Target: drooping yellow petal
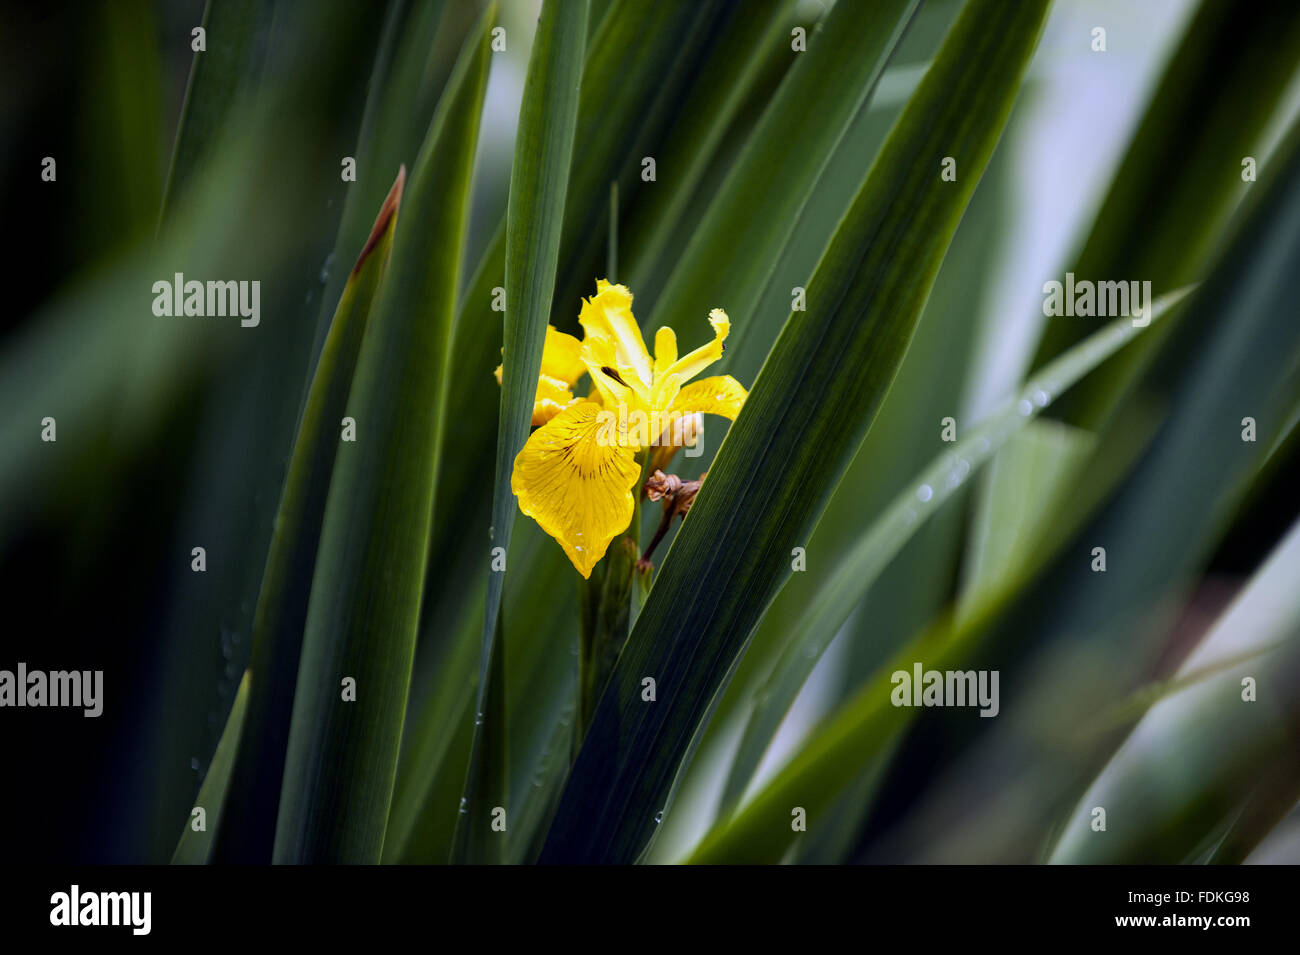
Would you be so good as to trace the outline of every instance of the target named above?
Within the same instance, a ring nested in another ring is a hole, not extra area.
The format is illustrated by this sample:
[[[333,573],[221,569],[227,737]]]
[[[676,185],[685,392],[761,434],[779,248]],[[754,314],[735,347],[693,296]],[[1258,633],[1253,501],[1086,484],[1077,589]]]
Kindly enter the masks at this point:
[[[733,376],[727,375],[700,379],[680,389],[669,410],[671,415],[687,415],[698,412],[718,415],[732,420],[736,418],[747,397],[747,391]]]
[[[730,323],[726,311],[714,308],[709,315],[709,321],[714,331],[714,341],[694,350],[673,363],[665,370],[663,374],[677,374],[681,383],[687,382],[702,370],[720,359],[724,349],[723,343],[729,334]]]
[[[532,433],[515,460],[511,485],[523,513],[535,519],[541,527],[558,541],[578,571],[588,579],[595,564],[603,557],[611,540],[628,528],[634,509],[632,490],[641,474],[632,448],[613,443],[607,414],[596,402],[578,401]]]
[[[564,380],[543,375],[539,379],[531,421],[533,427],[542,425],[554,418],[557,414],[574,401],[572,386]]]
[[[696,381],[675,391],[675,396],[660,419],[666,422],[652,450],[652,466],[666,471],[679,448],[694,447],[703,431],[702,414],[714,414],[734,420],[743,405],[747,395],[746,389],[732,376],[716,376]],[[668,377],[675,385],[676,375]]]
[[[652,381],[652,363],[631,308],[633,298],[626,286],[610,284],[607,280],[602,279],[597,281],[597,294],[582,303],[579,319],[588,339],[601,338],[611,341],[616,349],[616,366],[619,370],[630,369],[642,386],[648,388]]]
[[[540,369],[542,375],[562,380],[572,385],[586,370],[580,358],[582,342],[574,336],[559,331],[548,323]]]

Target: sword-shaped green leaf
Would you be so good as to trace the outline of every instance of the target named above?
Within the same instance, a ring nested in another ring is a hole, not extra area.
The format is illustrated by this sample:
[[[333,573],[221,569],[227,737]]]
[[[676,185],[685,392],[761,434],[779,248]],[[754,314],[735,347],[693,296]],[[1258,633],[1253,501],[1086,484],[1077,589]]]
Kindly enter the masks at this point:
[[[529,60],[514,154],[507,219],[505,267],[506,309],[490,546],[503,556],[508,550],[517,507],[510,479],[515,458],[528,436],[554,286],[574,140],[587,31],[588,0],[548,0],[543,6]],[[474,737],[462,810],[458,819],[457,854],[461,860],[502,861],[506,840],[491,829],[490,811],[508,801],[509,782],[506,763],[503,650],[495,645],[505,570],[492,566],[488,578]],[[494,701],[488,699],[494,684],[501,691]],[[483,563],[496,564],[487,553]]]
[[[253,622],[248,711],[226,801],[237,824],[226,827],[216,839],[215,860],[266,864],[271,858],[287,741],[311,586],[332,469],[340,442],[342,422],[363,337],[388,262],[405,176],[401,168],[344,287],[309,389],[282,494]]]
[[[659,574],[616,669],[569,780],[542,861],[633,861],[643,850],[668,807],[675,778],[692,752],[694,739],[766,605],[790,571],[792,550],[802,544],[865,433],[900,363],[951,237],[1006,121],[1041,30],[1048,2],[1005,4],[976,0],[967,6],[888,139],[807,287],[807,310],[791,313]],[[945,156],[956,161],[956,181],[940,179]],[[643,701],[642,680],[656,680],[656,702]],[[738,237],[746,229],[744,216],[731,225]]]
[[[196,819],[193,815],[188,819],[171,860],[171,864],[198,865],[209,862],[214,842],[220,831],[220,823],[228,806],[227,796],[230,777],[246,716],[250,683],[250,671],[246,671],[238,689],[229,717],[197,797],[194,808],[203,810],[203,829],[194,829]]]
[[[389,810],[425,574],[449,362],[448,343],[460,268],[473,161],[490,58],[489,31],[496,8],[486,10],[462,51],[405,189],[404,210],[394,234],[390,266],[363,341],[347,410],[356,423],[356,441],[340,445],[326,507],[298,674],[273,859],[283,862],[379,862]]]

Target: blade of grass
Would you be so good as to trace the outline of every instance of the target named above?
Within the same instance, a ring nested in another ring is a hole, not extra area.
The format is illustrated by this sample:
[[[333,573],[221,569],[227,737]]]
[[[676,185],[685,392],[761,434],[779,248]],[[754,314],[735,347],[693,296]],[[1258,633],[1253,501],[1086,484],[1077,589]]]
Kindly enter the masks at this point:
[[[782,248],[814,186],[850,122],[868,98],[918,5],[916,0],[884,0],[878,3],[837,3],[808,40],[808,51],[795,54],[798,58],[690,240],[645,326],[651,329],[666,323],[687,330],[687,338],[703,334],[686,316],[703,316],[710,306],[721,305],[738,318],[727,345],[734,347],[746,333],[746,320],[754,310]],[[762,222],[764,228],[745,228],[739,224]],[[817,110],[807,109],[809,101],[820,104]]]
[[[915,426],[917,421],[932,421],[959,412],[969,342],[979,322],[971,312],[971,302],[979,300],[1000,244],[988,238],[999,233],[1009,162],[1005,148],[996,152],[962,219],[902,365],[869,432],[804,548],[816,566],[833,566],[850,547],[862,527],[877,515],[897,489],[923,467],[934,450],[936,432]],[[799,217],[749,324],[753,326],[735,348],[730,340],[720,366],[744,382],[753,381],[788,312],[791,286],[805,287],[841,215],[859,186],[864,157],[875,156],[907,99],[915,91],[961,4],[921,6],[871,98],[851,121]],[[951,595],[951,567],[961,531],[959,508],[951,508],[901,554],[877,583],[851,628],[872,627],[871,645],[846,633],[836,638],[852,644],[837,682],[855,688],[891,649],[913,634]],[[804,614],[817,574],[791,575],[765,614],[720,700],[680,788],[681,799],[700,799],[720,809],[718,780],[729,775],[717,766],[735,757],[737,721],[750,711],[759,685],[765,682],[790,628]],[[675,859],[700,839],[712,821],[705,812],[685,812],[667,817],[655,842],[654,858]],[[678,473],[692,477],[712,464],[708,453],[690,464],[678,462]],[[893,601],[894,594],[907,592],[907,601]]]
[[[206,864],[209,860],[214,842],[221,830],[220,823],[228,808],[227,797],[230,775],[239,745],[249,697],[250,671],[245,671],[235,698],[231,712],[195,802],[195,808],[202,808],[205,814],[203,830],[194,830],[192,817],[187,822],[171,859],[171,864],[194,865]]]
[[[378,862],[388,817],[425,574],[447,381],[449,332],[454,309],[474,155],[490,57],[489,32],[496,9],[489,5],[463,50],[435,115],[405,191],[406,212],[397,223],[389,269],[363,342],[347,407],[357,425],[357,445],[340,448],[328,496],[299,669],[273,856],[279,862],[341,861]],[[343,700],[342,682],[353,679],[354,700]]]
[[[697,732],[768,601],[789,572],[791,549],[801,544],[864,434],[895,374],[951,236],[1002,130],[1041,29],[1048,3],[999,5],[977,0],[966,7],[849,209],[807,289],[807,310],[792,313],[726,440],[646,600],[570,778],[541,860],[632,861],[642,852],[668,805],[674,780],[690,755]],[[954,155],[964,172],[954,184],[939,182],[940,159]],[[641,685],[647,675],[657,681],[657,703],[643,703]]]
[[[447,73],[465,36],[459,33],[449,38],[442,29],[443,0],[413,4],[396,1],[389,8],[369,84],[357,142],[353,151],[357,164],[357,180],[349,184],[330,262],[342,266],[366,239],[375,207],[380,206],[393,169],[413,163],[445,82]],[[318,357],[330,325],[333,304],[337,302],[349,274],[338,266],[327,269],[312,355]],[[450,38],[456,43],[446,50]]]
[[[427,680],[414,681],[383,852],[383,863],[420,864],[445,864],[451,855],[459,800],[463,789],[473,731],[472,722],[464,717],[475,704],[481,641],[483,599],[486,581],[482,578],[461,607],[459,619],[438,621],[441,640],[427,647],[422,665],[429,669]]]
[[[360,5],[280,5],[257,45],[274,50],[276,82],[263,82],[238,97],[217,138],[203,146],[191,185],[179,194],[182,199],[209,189],[213,169],[240,138],[250,137],[257,153],[240,168],[238,191],[259,187],[274,196],[240,217],[230,191],[218,195],[217,212],[201,222],[205,231],[232,217],[242,233],[236,243],[270,242],[269,231],[288,232],[279,268],[264,254],[240,272],[209,259],[190,259],[155,275],[177,272],[261,278],[263,322],[254,330],[238,330],[221,366],[209,362],[210,375],[187,380],[199,410],[185,430],[196,439],[193,452],[176,460],[184,472],[167,480],[185,489],[185,503],[173,524],[177,548],[194,539],[207,545],[210,569],[203,575],[182,571],[171,585],[164,644],[165,670],[155,678],[160,688],[151,720],[165,750],[142,771],[160,782],[162,805],[143,813],[157,819],[179,818],[193,802],[194,776],[183,767],[210,752],[242,671],[249,663],[250,632],[278,502],[312,368],[311,341],[319,308],[320,270],[333,244],[348,184],[341,181],[336,161],[320,161],[350,152],[361,113],[365,77],[373,61],[380,19]],[[125,379],[135,401],[167,407],[151,390],[143,369],[132,368]],[[122,424],[148,427],[152,413],[129,415],[117,405]],[[154,349],[114,328],[137,357]],[[192,322],[178,322],[176,335],[192,339],[198,329]],[[195,654],[196,646],[217,647],[219,634],[225,654]],[[160,257],[173,251],[165,235],[155,244]],[[221,41],[218,34],[209,33],[209,46]],[[151,329],[150,339],[166,341]]]
[[[591,183],[592,200],[568,206],[552,312],[559,330],[580,334],[577,319],[579,299],[594,293],[594,278],[605,277],[609,217],[606,201],[610,180],[617,181],[620,201],[625,211],[643,197],[653,202],[661,182],[642,180],[644,159],[662,152],[689,91],[696,88],[727,10],[736,5],[735,0],[667,0],[651,5],[635,0],[617,0],[608,9],[600,37],[592,43],[589,70],[605,84],[585,83],[580,107],[577,141],[581,146],[574,155],[571,195],[575,195],[583,183]]]
[[[125,246],[143,235],[148,236],[156,225],[162,186],[159,153],[161,138],[162,68],[155,54],[158,28],[156,8],[145,2],[130,2],[91,11],[97,18],[96,29],[103,41],[87,54],[93,59],[96,103],[83,127],[87,152],[97,156],[83,184],[85,205],[97,207],[99,215],[82,220],[80,241],[90,241],[103,249]]]
[[[507,218],[505,269],[506,306],[500,403],[490,546],[508,552],[516,505],[511,486],[512,463],[528,436],[555,279],[574,138],[587,29],[588,0],[548,0],[543,5],[529,61],[520,111]],[[475,733],[457,840],[458,861],[502,861],[506,841],[492,832],[490,810],[506,802],[509,792],[504,723],[504,652],[495,648],[504,572],[491,568],[488,576]],[[500,688],[489,720],[485,711],[493,683]],[[479,745],[488,746],[503,762],[493,765]],[[480,737],[496,736],[495,742],[480,743]]]
[[[773,56],[789,54],[789,27],[794,4],[791,0],[759,0],[734,6],[718,30],[712,53],[703,65],[701,79],[692,86],[692,95],[683,102],[665,148],[656,156],[657,166],[668,173],[653,195],[633,209],[626,223],[624,258],[631,265],[625,283],[645,300],[654,301],[650,276],[659,271],[661,258],[682,227],[688,204],[696,195],[696,188],[755,82]]]
[[[228,827],[216,841],[215,859],[265,865],[271,859],[288,733],[314,568],[332,467],[339,444],[339,434],[363,336],[388,260],[405,177],[403,166],[386,199],[343,290],[308,393],[280,503],[252,628],[251,697],[227,802],[238,825]]]
[[[513,566],[528,568],[507,578],[502,612],[505,623],[507,711],[510,715],[510,789],[506,861],[523,862],[536,858],[532,843],[549,817],[559,785],[568,769],[576,671],[572,567],[564,553],[532,521],[521,518],[515,529],[510,558]],[[385,845],[385,862],[442,863],[448,859],[463,785],[473,719],[465,718],[474,702],[480,656],[484,578],[478,578],[478,598],[465,601],[462,618],[438,645],[439,655],[425,662],[434,677],[409,724],[412,745],[404,747],[392,819]]]
[[[1070,814],[1049,861],[1056,863],[1180,863],[1207,831],[1234,814],[1260,781],[1259,767],[1286,768],[1291,781],[1290,798],[1279,806],[1274,823],[1300,795],[1300,765],[1293,745],[1300,718],[1300,588],[1300,527],[1297,523],[1180,669],[1180,677],[1252,650],[1266,651],[1245,661],[1238,660],[1158,701],[1143,717]],[[1091,823],[1093,806],[1106,807],[1107,831],[1094,832]],[[1257,684],[1257,701],[1244,703],[1243,682],[1248,677]]]
[[[984,594],[997,591],[1018,573],[1018,565],[1034,550],[1046,526],[1054,523],[1070,487],[1067,477],[1077,475],[1095,448],[1095,435],[1060,422],[1044,420],[1021,434],[994,460],[978,497],[966,566],[967,574],[957,615],[978,604]]]
[[[863,531],[929,462],[940,444],[942,419],[951,415],[962,419],[961,403],[971,343],[981,320],[970,309],[991,272],[997,244],[989,241],[1002,221],[1009,162],[1006,151],[998,151],[977,188],[943,264],[909,350],[867,436],[837,488],[805,549],[815,568],[835,567],[845,561]],[[850,643],[840,674],[841,692],[851,693],[892,650],[922,627],[952,597],[954,567],[963,531],[964,508],[958,503],[937,514],[895,558],[867,591],[845,634],[825,636]],[[788,710],[795,697],[782,702],[770,696],[778,659],[783,657],[791,630],[799,626],[826,575],[816,572],[792,575],[766,612],[714,716],[715,723],[740,707],[748,713],[758,706]],[[756,768],[736,765],[718,811],[729,812]],[[924,54],[931,57],[949,23],[931,24],[922,19],[908,35],[915,39],[922,24],[939,34]],[[861,115],[839,149],[861,137]],[[805,215],[824,201],[822,182]],[[761,334],[745,340],[752,354],[761,343]],[[748,360],[729,351],[733,370]],[[874,151],[887,132],[885,128],[868,148]],[[804,681],[800,678],[787,692],[797,694]],[[844,165],[838,149],[833,165]]]
[[[965,486],[966,481],[1041,412],[1055,396],[1059,396],[1131,341],[1139,330],[1126,319],[1112,324],[1049,365],[1022,393],[1007,401],[969,435],[933,460],[889,505],[804,604],[806,611],[789,632],[782,655],[773,666],[768,683],[758,691],[758,699],[741,741],[723,804],[734,808],[793,701],[836,633],[914,533],[941,506]],[[1182,300],[1184,292],[1164,298],[1152,309],[1153,323]]]
[[[1165,357],[1177,370],[1164,401],[1172,410],[1137,465],[1102,511],[1039,549],[1037,561],[970,610],[959,626],[941,620],[896,655],[893,663],[905,668],[922,659],[933,669],[968,666],[979,647],[996,646],[1005,661],[1029,633],[1039,647],[1050,642],[1062,650],[1056,668],[1021,677],[1027,685],[1073,688],[1050,718],[1071,727],[1101,699],[1114,697],[1117,673],[1137,674],[1154,638],[1164,632],[1140,611],[1160,606],[1205,557],[1250,474],[1256,470],[1294,403],[1300,342],[1286,304],[1300,244],[1300,132],[1293,132],[1280,161],[1211,277],[1177,318],[1179,351]],[[798,756],[763,790],[696,849],[694,861],[777,857],[787,837],[789,807],[802,804],[810,817],[853,778],[853,772],[914,719],[915,711],[890,705],[892,666],[886,666],[844,707],[813,734]],[[1037,808],[1001,837],[1009,847],[1033,846],[1061,794],[1071,789],[1089,760],[1077,750],[1053,756],[1060,739],[1042,731],[1044,712],[1041,698],[1016,718],[1014,703],[1003,707],[998,723],[1013,727],[993,757],[1009,769],[1030,764],[1052,787],[1035,793]],[[1098,540],[1142,570],[1132,575],[1091,573],[1088,560],[1078,559]],[[1249,407],[1262,423],[1259,444],[1240,441],[1236,407]],[[1097,441],[1102,449],[1133,423],[1118,419]],[[971,747],[969,734],[949,731],[954,746]],[[1078,664],[1086,659],[1107,661],[1091,675]],[[1206,455],[1206,432],[1214,434],[1220,451]],[[987,819],[976,811],[970,826],[987,828]],[[1076,484],[1076,498],[1089,492]]]
[[[1040,780],[1030,804],[1010,812],[1000,798],[986,799],[960,822],[966,835],[990,830],[989,815],[1001,814],[999,833],[1006,850],[1042,844],[1051,827],[1110,754],[1111,739],[1074,740],[1074,727],[1153,675],[1198,575],[1211,559],[1253,485],[1260,481],[1270,448],[1286,426],[1300,390],[1300,332],[1289,304],[1293,274],[1300,259],[1300,188],[1300,128],[1296,126],[1250,199],[1229,246],[1191,305],[1180,314],[1144,378],[1141,392],[1154,396],[1162,413],[1141,457],[1101,509],[1078,508],[1079,499],[1089,493],[1089,472],[1073,484],[1072,510],[1081,510],[1088,518],[1052,561],[1050,548],[1037,547],[1033,564],[1024,565],[1015,603],[999,616],[986,642],[999,659],[1004,680],[1018,679],[1028,686],[1069,687],[1070,693],[1042,692],[1008,700],[993,728],[971,723],[917,740],[936,760],[949,751],[981,745],[1004,767],[1032,767]],[[1104,465],[1110,446],[1134,428],[1134,408],[1127,405],[1099,435],[1097,462]],[[1113,562],[1109,573],[1092,573],[1087,555],[1100,544]],[[1242,441],[1242,416],[1248,414],[1258,422],[1258,441]],[[894,798],[916,802],[914,789],[901,781]]]
[[[201,25],[207,33],[220,38],[209,50],[195,53],[164,191],[160,225],[169,216],[178,199],[188,187],[201,159],[218,139],[239,96],[257,82],[265,53],[264,39],[273,14],[272,0],[208,0]]]
[[[1269,0],[1254,7],[1247,17],[1233,0],[1202,0],[1165,72],[1072,269],[1081,280],[1148,279],[1156,296],[1200,277],[1223,237],[1229,213],[1254,186],[1242,181],[1242,157],[1255,156],[1263,167],[1260,138],[1284,94],[1300,57],[1300,7],[1285,0]],[[1094,430],[1123,402],[1124,389],[1159,345],[1162,336],[1155,336],[1073,394],[1057,413],[1077,425]],[[1085,323],[1058,318],[1048,323],[1033,364],[1035,368],[1080,337]]]

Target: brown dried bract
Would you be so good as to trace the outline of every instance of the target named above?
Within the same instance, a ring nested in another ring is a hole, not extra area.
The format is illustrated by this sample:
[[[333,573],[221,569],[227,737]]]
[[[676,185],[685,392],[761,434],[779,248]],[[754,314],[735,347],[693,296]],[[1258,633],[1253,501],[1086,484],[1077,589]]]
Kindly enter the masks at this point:
[[[654,536],[637,563],[638,568],[647,569],[651,567],[650,558],[653,552],[668,530],[674,517],[680,516],[685,518],[707,474],[702,474],[698,480],[682,481],[677,475],[666,475],[657,468],[644,485],[646,496],[652,501],[662,501],[662,515],[661,522]]]

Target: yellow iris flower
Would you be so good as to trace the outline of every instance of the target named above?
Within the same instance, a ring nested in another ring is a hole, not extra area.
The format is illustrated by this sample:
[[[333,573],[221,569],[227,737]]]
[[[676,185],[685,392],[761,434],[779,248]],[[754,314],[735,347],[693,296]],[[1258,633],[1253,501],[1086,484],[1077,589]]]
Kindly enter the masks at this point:
[[[578,571],[587,579],[612,540],[628,527],[634,512],[634,489],[643,471],[637,453],[652,446],[656,467],[665,464],[678,447],[694,444],[700,430],[699,415],[709,412],[734,420],[746,398],[746,389],[730,375],[690,380],[721,357],[730,324],[725,312],[715,308],[708,317],[714,333],[713,341],[679,358],[675,333],[666,325],[656,332],[654,357],[650,357],[631,309],[632,296],[626,287],[599,280],[596,295],[583,301],[579,319],[585,334],[581,341],[548,325],[532,421],[536,428],[514,461],[511,485],[522,510],[558,541]],[[573,387],[585,372],[594,385],[586,398],[574,398]]]

